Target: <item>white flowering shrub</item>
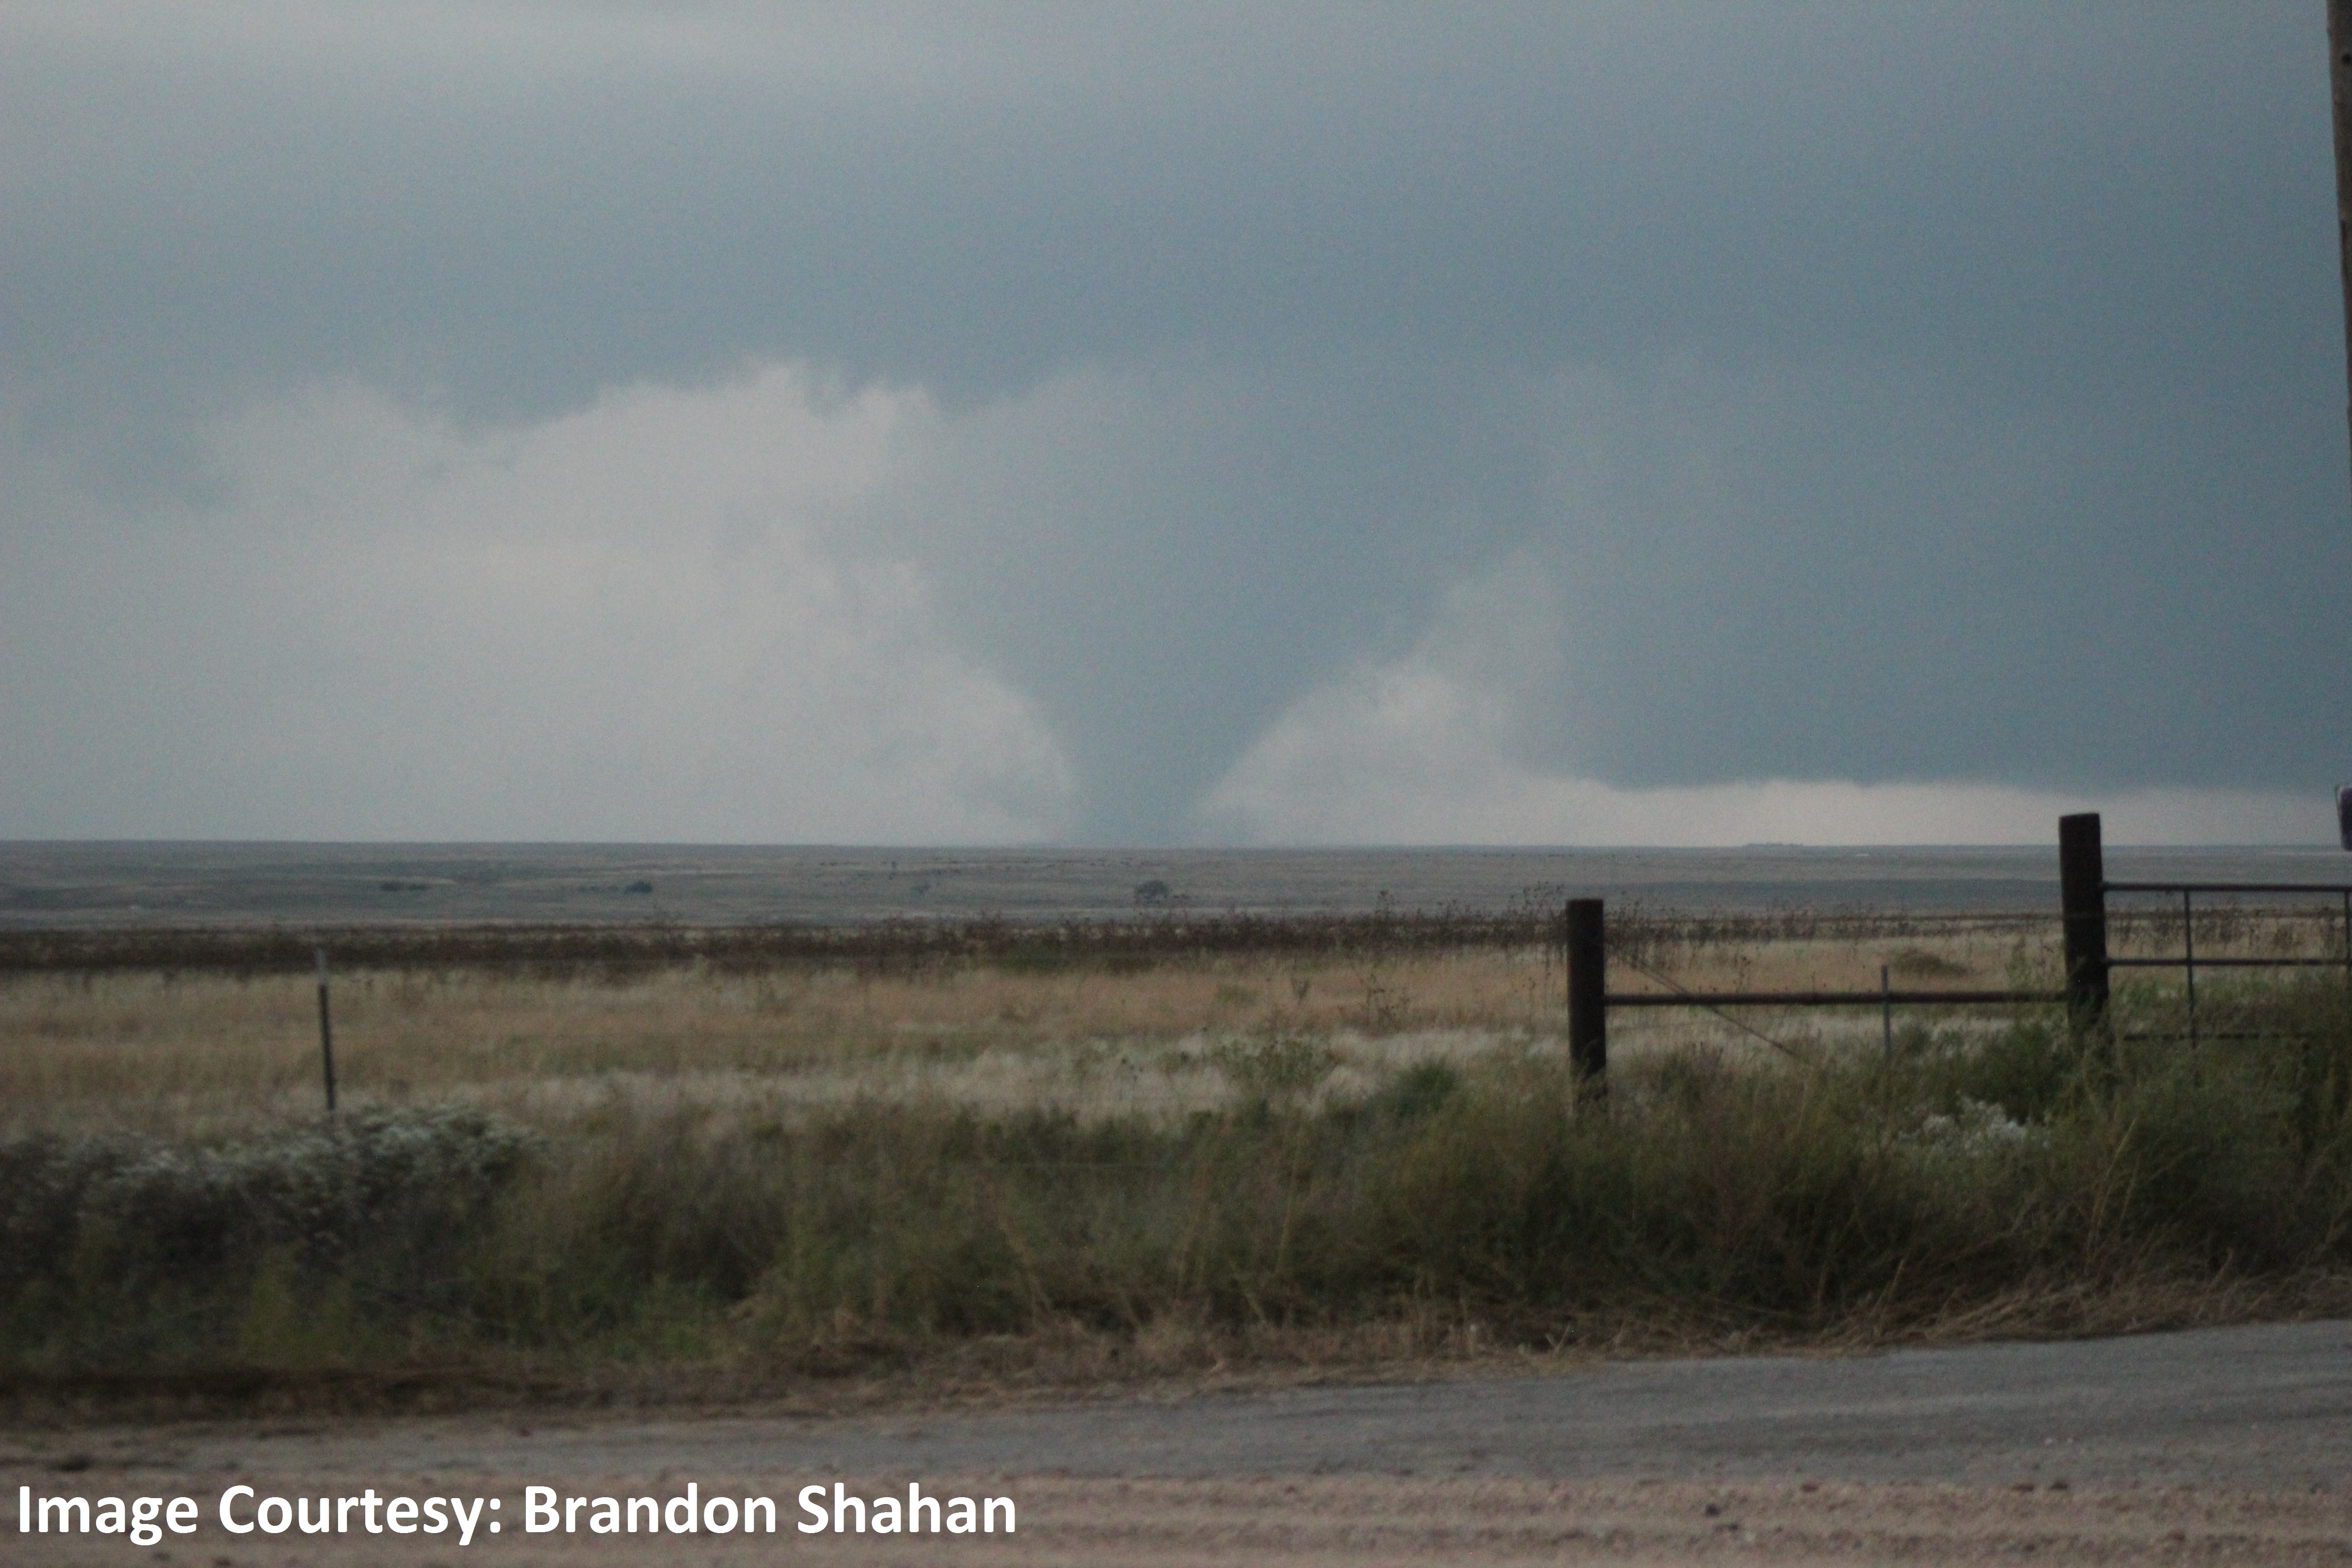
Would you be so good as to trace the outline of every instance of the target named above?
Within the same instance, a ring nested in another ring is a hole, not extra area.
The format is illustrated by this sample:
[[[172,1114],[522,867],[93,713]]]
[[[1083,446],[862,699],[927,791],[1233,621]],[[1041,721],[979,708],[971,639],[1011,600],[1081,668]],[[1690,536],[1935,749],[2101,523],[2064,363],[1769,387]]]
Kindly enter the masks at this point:
[[[360,1113],[339,1121],[217,1146],[189,1147],[124,1136],[69,1138],[38,1135],[0,1141],[0,1304],[22,1321],[34,1298],[58,1310],[98,1296],[122,1303],[161,1293],[184,1296],[243,1279],[265,1256],[290,1258],[302,1272],[361,1274],[396,1289],[447,1276],[496,1197],[532,1152],[532,1135],[474,1110]]]
[[[2016,1121],[1999,1106],[1963,1097],[1953,1112],[1928,1115],[1916,1131],[1905,1136],[1902,1142],[1916,1152],[1933,1158],[1958,1161],[2018,1158],[2049,1147],[2050,1127]]]

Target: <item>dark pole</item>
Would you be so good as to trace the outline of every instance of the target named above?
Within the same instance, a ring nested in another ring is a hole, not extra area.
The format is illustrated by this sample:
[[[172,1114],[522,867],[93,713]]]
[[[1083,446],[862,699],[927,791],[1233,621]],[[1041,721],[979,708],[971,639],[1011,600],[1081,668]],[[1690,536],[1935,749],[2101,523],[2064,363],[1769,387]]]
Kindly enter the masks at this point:
[[[2070,1022],[2077,1030],[2095,1028],[2104,1022],[2109,998],[2101,820],[2096,812],[2063,816],[2059,821],[2065,994]]]
[[[2334,153],[2338,209],[2340,287],[2344,304],[2347,343],[2347,396],[2352,396],[2352,0],[2328,0],[2326,21],[2329,54]],[[2352,852],[2352,786],[2341,786],[2336,796],[2340,844]],[[2347,402],[2347,434],[2352,434],[2352,402]]]
[[[318,1005],[324,1081],[326,1109],[331,1117],[336,1110],[336,1082],[332,1051],[329,984],[330,973],[325,948],[316,948]]]
[[[1571,1069],[1580,1088],[1593,1093],[1605,1093],[1607,1058],[1603,900],[1597,899],[1570,900],[1566,906],[1565,938],[1569,1013],[1569,1046]]]
[[[1885,1060],[1892,1061],[1892,1032],[1891,964],[1881,964],[1881,980],[1883,1052]]]
[[[2335,160],[2338,207],[2340,280],[2346,310],[2347,393],[2352,393],[2352,0],[2327,0],[2327,18]],[[2352,403],[2347,403],[2347,436],[2352,436]]]

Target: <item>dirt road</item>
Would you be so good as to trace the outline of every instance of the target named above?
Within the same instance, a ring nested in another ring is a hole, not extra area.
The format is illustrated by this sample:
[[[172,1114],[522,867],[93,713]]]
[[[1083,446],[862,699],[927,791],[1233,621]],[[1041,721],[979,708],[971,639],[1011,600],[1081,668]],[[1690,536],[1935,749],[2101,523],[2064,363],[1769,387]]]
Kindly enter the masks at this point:
[[[214,1564],[736,1563],[783,1556],[823,1563],[2352,1563],[2352,1322],[2326,1322],[2056,1344],[1979,1347],[1843,1359],[1769,1358],[1614,1364],[1547,1376],[1076,1404],[1052,1408],[826,1419],[734,1417],[520,1426],[482,1419],[14,1433],[0,1437],[0,1560],[32,1564],[170,1561]],[[223,1491],[245,1484],[230,1517],[247,1521],[256,1499],[390,1495],[490,1500],[473,1536],[369,1533],[353,1513],[341,1533],[228,1533],[216,1515]],[[699,1499],[773,1497],[778,1533],[591,1534],[584,1510],[574,1531],[525,1532],[527,1496],[674,1500],[692,1483]],[[1006,1496],[1017,1509],[1015,1534],[800,1533],[802,1487],[822,1485],[829,1524],[835,1481],[845,1496]],[[17,1488],[40,1497],[189,1496],[201,1510],[196,1531],[136,1546],[121,1535],[16,1532]]]

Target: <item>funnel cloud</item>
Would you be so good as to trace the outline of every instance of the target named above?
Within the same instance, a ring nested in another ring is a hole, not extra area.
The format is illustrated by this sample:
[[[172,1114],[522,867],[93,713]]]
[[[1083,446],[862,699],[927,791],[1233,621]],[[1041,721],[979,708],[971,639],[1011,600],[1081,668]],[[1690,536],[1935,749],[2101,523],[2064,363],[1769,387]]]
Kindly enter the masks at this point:
[[[2323,24],[2307,5],[1980,7],[1841,5],[1135,7],[205,4],[163,13],[103,1],[0,12],[0,837],[509,838],[901,843],[1595,843],[2040,841],[2061,809],[2103,808],[2119,841],[2326,843],[2352,756],[2352,519]]]

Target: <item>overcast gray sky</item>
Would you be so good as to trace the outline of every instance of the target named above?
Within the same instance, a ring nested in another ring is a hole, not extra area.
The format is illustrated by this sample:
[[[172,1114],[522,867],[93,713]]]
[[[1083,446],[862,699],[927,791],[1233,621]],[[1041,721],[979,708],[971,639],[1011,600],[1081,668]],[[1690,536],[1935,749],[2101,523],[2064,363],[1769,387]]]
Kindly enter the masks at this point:
[[[2321,4],[1486,5],[56,4],[11,0],[0,37],[0,836],[949,842],[1640,842],[2042,840],[2059,809],[2103,807],[2116,838],[2320,842],[2332,835],[2328,787],[2352,773],[2352,525]]]

